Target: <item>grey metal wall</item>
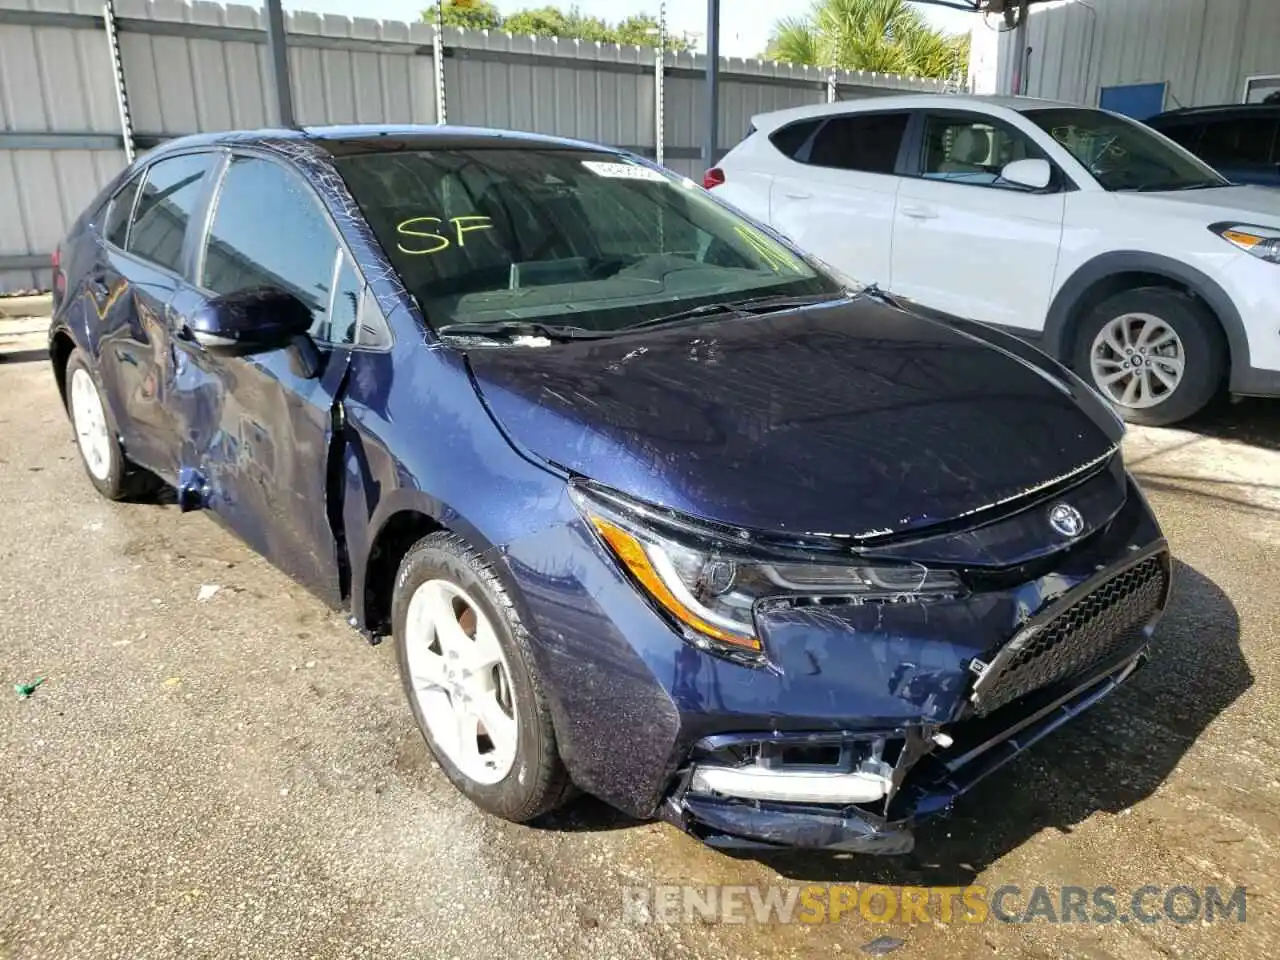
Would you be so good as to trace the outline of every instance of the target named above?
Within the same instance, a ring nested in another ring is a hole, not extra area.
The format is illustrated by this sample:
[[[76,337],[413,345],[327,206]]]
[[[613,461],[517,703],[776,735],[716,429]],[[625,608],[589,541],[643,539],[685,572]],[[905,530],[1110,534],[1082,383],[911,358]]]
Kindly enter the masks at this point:
[[[101,0],[0,0],[0,291],[48,285],[48,256],[72,220],[125,163]],[[657,66],[653,50],[448,29],[444,32],[445,104],[449,123],[522,129],[604,142],[654,156],[656,148]],[[177,0],[116,0],[117,26],[136,143],[142,150],[166,138],[194,132],[266,126],[278,122],[271,91],[264,19],[257,7]],[[357,122],[436,123],[434,28],[424,23],[403,23],[296,12],[287,15],[291,84],[298,121],[310,125]],[[727,148],[741,137],[753,114],[796,104],[907,90],[943,92],[943,84],[910,78],[842,72],[829,78],[822,71],[751,60],[723,59],[718,141]],[[707,59],[699,54],[670,54],[664,62],[664,141],[666,165],[690,176],[702,171],[701,87]]]
[[[1097,105],[1101,86],[1168,81],[1166,108],[1240,102],[1247,77],[1280,73],[1280,0],[1070,0],[1031,7],[1026,42],[1030,48],[1027,95]],[[996,90],[1012,93],[1017,57],[1016,33],[1000,35]]]

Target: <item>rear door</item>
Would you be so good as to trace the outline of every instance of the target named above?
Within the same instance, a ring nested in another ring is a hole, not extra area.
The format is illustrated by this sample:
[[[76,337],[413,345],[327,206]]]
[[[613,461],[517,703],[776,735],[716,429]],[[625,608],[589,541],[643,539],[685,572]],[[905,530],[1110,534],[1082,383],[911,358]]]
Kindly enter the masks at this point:
[[[98,366],[125,447],[131,459],[171,480],[174,476],[170,450],[173,422],[165,402],[165,385],[170,365],[171,318],[167,308],[182,284],[187,252],[187,226],[202,202],[214,156],[205,152],[160,159],[120,189],[109,204],[104,230],[102,254],[85,279],[87,298],[95,315],[91,320],[99,331]]]
[[[854,279],[887,287],[891,286],[894,210],[900,179],[895,173],[910,114],[901,112],[861,112],[830,117],[799,145],[794,155],[780,163],[771,189],[771,224],[796,243]]]
[[[1043,330],[1062,233],[1066,179],[1056,168],[1050,188],[1036,192],[1001,180],[1000,169],[1013,159],[1048,158],[1028,135],[1000,119],[962,111],[922,111],[913,127],[908,168],[913,175],[904,177],[897,198],[893,251],[892,292],[926,306],[967,318],[1021,329]]]
[[[294,347],[245,356],[214,355],[187,336],[177,339],[173,408],[178,422],[176,458],[180,465],[183,495],[198,497],[256,550],[334,605],[344,593],[334,528],[330,521],[329,470],[340,396],[357,330],[364,283],[319,197],[299,174],[273,159],[252,154],[231,157],[216,191],[193,267],[194,286],[175,301],[175,310],[187,317],[208,299],[266,286],[290,291],[310,307],[313,317],[311,336],[320,363],[311,376],[302,361],[304,352]]]

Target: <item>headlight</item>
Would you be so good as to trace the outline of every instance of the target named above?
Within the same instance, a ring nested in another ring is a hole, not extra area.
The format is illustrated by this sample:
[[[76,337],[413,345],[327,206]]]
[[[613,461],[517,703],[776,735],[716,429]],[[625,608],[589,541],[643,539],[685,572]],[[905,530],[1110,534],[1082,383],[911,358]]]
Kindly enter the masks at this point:
[[[1245,251],[1258,258],[1273,263],[1280,264],[1280,229],[1243,224],[1218,223],[1210,226],[1210,230],[1240,249]]]
[[[788,599],[800,604],[818,604],[832,599],[850,603],[923,599],[956,596],[964,589],[953,571],[928,570],[919,565],[868,565],[849,559],[796,552],[795,556],[757,554],[741,542],[750,536],[711,529],[584,485],[573,485],[570,490],[577,505],[607,547],[651,601],[677,623],[686,639],[701,647],[723,653],[759,654],[763,649],[753,621],[756,604],[765,599]]]

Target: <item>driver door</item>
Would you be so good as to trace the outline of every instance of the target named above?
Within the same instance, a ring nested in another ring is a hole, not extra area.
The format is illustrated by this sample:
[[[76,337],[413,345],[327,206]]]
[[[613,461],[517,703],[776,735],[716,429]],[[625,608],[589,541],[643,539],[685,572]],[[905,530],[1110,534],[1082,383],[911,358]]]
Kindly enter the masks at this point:
[[[234,356],[207,350],[188,334],[175,337],[174,407],[181,426],[177,435],[180,495],[210,508],[249,545],[332,604],[340,603],[344,590],[334,530],[330,520],[329,469],[338,407],[344,386],[364,283],[319,198],[298,174],[269,158],[233,155],[226,166],[194,268],[195,283],[174,301],[173,311],[186,319],[207,300],[265,286],[289,291],[309,306],[313,319],[310,336],[319,351],[318,369],[309,369],[298,346]]]
[[[1012,160],[1047,157],[1027,135],[998,119],[979,114],[954,111],[928,111],[914,118],[918,128],[908,165],[913,175],[903,178],[897,194],[892,252],[892,289],[895,294],[951,314],[1003,326],[1037,331],[1043,329],[1059,252],[1065,205],[1060,171],[1047,189],[1033,192],[1001,180],[999,171]]]

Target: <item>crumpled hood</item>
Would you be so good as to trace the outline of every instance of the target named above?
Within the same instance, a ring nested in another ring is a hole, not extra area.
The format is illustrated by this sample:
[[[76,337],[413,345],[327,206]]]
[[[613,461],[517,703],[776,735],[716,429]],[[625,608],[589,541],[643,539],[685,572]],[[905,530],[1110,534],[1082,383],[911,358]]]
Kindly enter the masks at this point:
[[[721,523],[774,533],[876,536],[924,527],[995,508],[1096,461],[1116,445],[1121,432],[1116,420],[1091,391],[950,326],[862,298],[746,319],[730,319],[545,347],[474,348],[466,354],[483,399],[510,438],[539,457],[640,499]],[[1018,343],[1018,352],[1048,362]]]

